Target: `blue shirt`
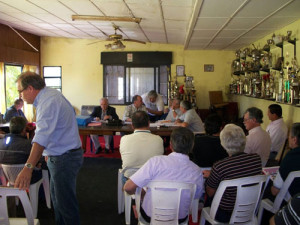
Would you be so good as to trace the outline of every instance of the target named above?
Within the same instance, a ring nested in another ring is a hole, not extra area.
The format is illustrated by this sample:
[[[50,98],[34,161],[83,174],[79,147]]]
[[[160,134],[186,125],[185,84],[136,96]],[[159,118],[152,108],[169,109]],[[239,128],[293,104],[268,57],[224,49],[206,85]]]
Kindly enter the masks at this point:
[[[38,94],[35,99],[33,104],[36,108],[36,113],[37,117],[36,122],[36,128],[35,135],[32,142],[35,142],[45,147],[43,155],[52,156],[56,156],[61,155],[69,150],[81,148],[81,141],[79,136],[78,125],[77,125],[75,112],[72,106],[66,98],[57,90],[46,87],[45,86]]]
[[[24,117],[26,120],[26,118],[22,110],[21,109],[17,110],[14,105],[9,108],[7,110],[4,116],[4,120],[5,118],[6,122],[9,122],[10,121],[12,117]]]

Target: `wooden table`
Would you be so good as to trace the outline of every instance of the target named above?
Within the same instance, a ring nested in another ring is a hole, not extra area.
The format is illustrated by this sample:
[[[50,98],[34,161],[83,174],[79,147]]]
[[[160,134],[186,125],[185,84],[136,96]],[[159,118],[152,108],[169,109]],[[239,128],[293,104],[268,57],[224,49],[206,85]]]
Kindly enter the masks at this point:
[[[84,150],[85,148],[86,150],[86,141],[87,135],[115,135],[116,132],[121,132],[126,134],[133,133],[134,130],[131,125],[117,126],[108,126],[105,124],[100,125],[102,126],[79,126],[79,134],[83,136],[82,146]],[[161,126],[160,128],[154,127],[150,127],[150,129],[151,133],[162,136],[170,136],[172,132],[176,127],[163,127]]]

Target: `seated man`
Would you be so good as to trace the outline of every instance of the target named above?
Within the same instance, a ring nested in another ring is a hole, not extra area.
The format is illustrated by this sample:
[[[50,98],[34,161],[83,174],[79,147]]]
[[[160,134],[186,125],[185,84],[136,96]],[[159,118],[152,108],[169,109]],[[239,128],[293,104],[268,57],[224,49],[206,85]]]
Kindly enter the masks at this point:
[[[154,122],[160,119],[164,112],[164,104],[163,100],[162,95],[158,94],[155,90],[152,90],[147,93],[145,93],[141,96],[146,107],[150,118],[151,123],[152,122]]]
[[[145,187],[150,181],[157,180],[165,180],[183,182],[193,183],[197,185],[197,188],[195,198],[199,198],[203,188],[203,178],[201,169],[189,159],[188,154],[193,146],[194,135],[189,129],[180,127],[174,130],[171,135],[170,148],[171,146],[172,153],[167,156],[155,156],[150,159],[133,175],[130,178],[125,184],[124,189],[128,194],[134,194],[137,187]],[[150,194],[147,191],[141,207],[141,214],[146,221],[150,222],[151,218]],[[179,222],[184,221],[188,215],[189,209],[184,208],[185,202],[180,205],[179,218]],[[185,195],[182,200],[187,202],[187,195]]]
[[[213,197],[221,181],[244,177],[257,175],[261,174],[262,169],[261,165],[261,161],[260,157],[256,154],[248,154],[244,153],[244,149],[246,142],[246,138],[244,133],[242,129],[237,126],[232,124],[228,124],[223,129],[220,134],[221,144],[226,150],[229,156],[226,158],[215,163],[212,168],[211,172],[207,171],[204,171],[204,177],[208,177],[206,184],[206,192],[209,197]],[[223,195],[218,209],[216,215],[215,219],[220,222],[226,223],[229,222],[234,206],[236,198],[236,188],[228,188]]]
[[[283,159],[280,165],[279,170],[273,183],[273,186],[271,187],[271,191],[273,195],[277,195],[282,187],[284,182],[291,171],[299,171],[300,169],[300,123],[294,123],[291,128],[290,134],[289,137],[289,146],[291,149],[286,155]],[[300,178],[296,178],[289,188],[289,192],[291,196],[292,196],[300,192]]]
[[[283,147],[287,138],[288,129],[283,120],[282,115],[282,109],[280,105],[276,104],[270,104],[268,108],[268,116],[271,121],[271,122],[267,127],[266,131],[269,133],[271,140],[271,150],[269,158],[272,159],[276,159],[274,158],[278,155],[277,154]]]
[[[204,134],[204,128],[203,123],[201,119],[195,110],[194,108],[193,110],[191,103],[188,101],[181,101],[180,104],[180,109],[182,113],[182,115],[178,117],[174,124],[176,124],[182,127],[186,127],[190,129],[193,132],[201,133],[203,132]]]
[[[0,139],[0,164],[9,164],[7,165],[16,164],[25,164],[30,154],[31,149],[32,145],[31,146],[31,141],[27,139],[26,134],[26,128],[27,120],[23,117],[12,117],[10,121],[10,133],[5,135],[4,139]],[[33,170],[31,181],[31,185],[41,179],[42,175],[41,170]]]
[[[4,116],[4,120],[7,122],[9,122],[10,121],[12,117],[14,117],[18,116],[26,118],[22,110],[22,108],[24,104],[23,100],[21,99],[17,99],[16,101],[15,99],[14,105],[7,109],[7,110]]]
[[[100,101],[100,106],[94,108],[94,109],[91,115],[90,115],[92,118],[93,116],[96,121],[105,120],[112,120],[119,119],[119,118],[114,107],[109,106],[108,99],[106,98],[102,98]],[[113,136],[109,135],[103,135],[105,140],[105,152],[108,153],[111,147],[112,153],[114,149],[113,144]],[[96,151],[95,153],[97,154],[101,152],[102,150],[99,141],[99,136],[97,135],[90,135],[95,147]]]
[[[124,113],[123,120],[123,121],[132,122],[132,116],[134,112],[139,111],[143,111],[147,112],[146,106],[144,104],[143,106],[143,101],[141,97],[142,96],[136,95],[132,97],[132,104],[127,106]]]
[[[206,135],[195,135],[195,142],[193,150],[193,161],[200,167],[211,167],[215,162],[229,156],[225,149],[221,145],[220,138],[220,134],[222,126],[222,120],[220,116],[216,114],[211,114],[206,118],[204,127],[205,129]]]
[[[126,180],[149,159],[154,156],[158,155],[162,155],[164,152],[163,140],[160,136],[152,134],[149,129],[150,122],[147,113],[143,111],[138,111],[133,113],[132,118],[132,125],[134,129],[134,133],[132,134],[126,135],[121,138],[120,145],[120,151],[122,162],[122,171],[125,178],[123,180],[125,185]]]
[[[174,98],[173,100],[172,98],[172,103],[169,111],[166,118],[167,121],[175,122],[176,118],[181,116],[182,113],[180,109],[180,100],[176,98]]]
[[[275,216],[272,217],[270,221],[270,225],[287,225],[300,224],[300,193],[297,193],[289,202],[289,203],[276,213]]]
[[[254,153],[258,154],[261,158],[263,167],[265,166],[268,160],[270,152],[271,146],[271,140],[269,134],[260,127],[261,123],[263,123],[263,114],[261,110],[255,107],[252,107],[247,109],[244,115],[244,124],[249,133],[247,137],[246,145],[245,149],[245,153]]]

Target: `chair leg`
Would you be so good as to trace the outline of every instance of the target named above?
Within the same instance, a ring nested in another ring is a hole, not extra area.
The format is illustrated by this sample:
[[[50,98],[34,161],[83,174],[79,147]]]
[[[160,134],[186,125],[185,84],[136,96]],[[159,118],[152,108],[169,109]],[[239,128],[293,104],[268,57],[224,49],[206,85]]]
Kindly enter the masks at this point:
[[[193,223],[197,223],[198,219],[198,213],[199,199],[194,199],[192,205],[192,219]]]
[[[118,213],[120,214],[124,212],[125,205],[124,200],[124,193],[122,189],[122,174],[119,170],[118,175],[118,188],[117,186],[118,192]]]
[[[262,220],[263,213],[264,209],[262,206],[263,205],[260,205],[258,215],[258,225],[260,225]]]
[[[204,216],[203,211],[201,211],[201,215],[199,225],[205,225],[205,222],[206,220]]]
[[[39,188],[42,182],[42,179],[40,180],[34,184],[30,185],[29,191],[30,201],[32,206],[33,214],[34,218],[37,218],[38,204],[38,196]]]
[[[124,197],[125,195],[125,219],[126,225],[130,225],[131,213],[131,195],[130,195],[125,192]]]

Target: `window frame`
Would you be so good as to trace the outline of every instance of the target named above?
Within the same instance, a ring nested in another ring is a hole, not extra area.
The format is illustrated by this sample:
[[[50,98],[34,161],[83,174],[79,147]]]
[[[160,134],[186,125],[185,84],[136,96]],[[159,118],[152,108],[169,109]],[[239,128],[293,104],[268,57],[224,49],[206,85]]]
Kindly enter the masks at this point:
[[[61,83],[60,87],[61,93],[62,91],[62,66],[43,66],[43,78],[45,82],[46,85],[46,83],[45,79],[55,79],[59,78],[61,82],[59,83]],[[50,76],[45,76],[45,68],[49,68],[51,67],[57,67],[55,68],[59,67],[60,69],[60,76],[54,76],[48,77]],[[60,88],[54,88],[59,86],[49,86],[45,85],[48,87],[53,88],[57,90]]]
[[[103,97],[108,97],[110,96],[106,96],[106,85],[105,72],[106,66],[123,66],[124,68],[124,81],[123,88],[124,102],[125,103],[121,104],[110,103],[110,105],[121,106],[126,106],[132,104],[132,100],[131,102],[133,96],[129,96],[129,101],[125,100],[127,99],[126,95],[128,92],[128,90],[126,89],[127,73],[126,75],[127,68],[153,68],[154,70],[154,76],[153,74],[154,80],[154,90],[158,93],[160,93],[160,82],[155,82],[157,81],[155,80],[160,81],[160,75],[161,77],[160,71],[161,73],[160,68],[162,66],[166,66],[170,71],[171,65],[133,65],[131,66],[119,64],[117,65],[108,64],[104,64],[103,67]],[[166,104],[164,101],[164,105],[168,105],[168,90],[166,94],[167,96],[167,100]],[[169,80],[169,76],[167,76],[167,83]]]
[[[6,66],[10,66],[21,67],[21,74],[23,71],[24,65],[20,64],[10,63],[4,63],[4,92],[5,106],[6,110],[8,107],[11,107],[7,105],[7,79],[6,70]],[[19,93],[18,96],[20,97]]]

